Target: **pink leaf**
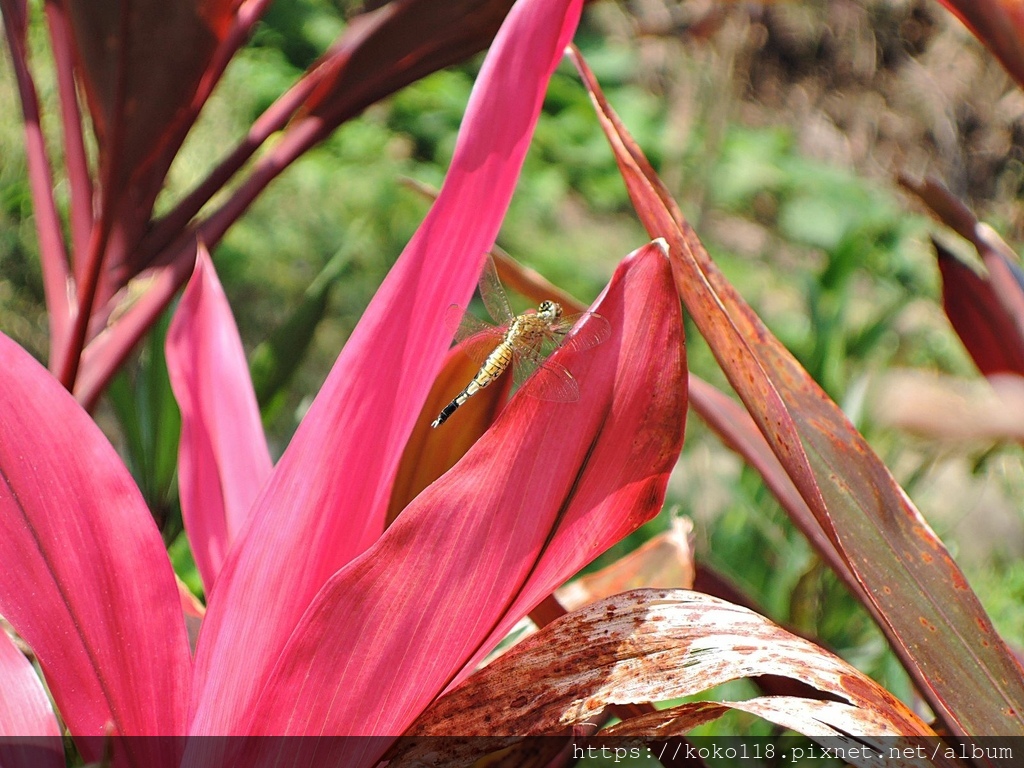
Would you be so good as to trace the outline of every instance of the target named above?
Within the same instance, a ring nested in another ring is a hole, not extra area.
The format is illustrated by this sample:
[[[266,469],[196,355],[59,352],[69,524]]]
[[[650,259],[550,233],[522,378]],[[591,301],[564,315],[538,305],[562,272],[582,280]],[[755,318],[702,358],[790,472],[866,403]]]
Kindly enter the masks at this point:
[[[102,736],[109,726],[122,735],[184,734],[189,670],[188,646],[175,581],[163,544],[140,494],[117,455],[90,418],[61,386],[16,344],[0,334],[0,563],[0,611],[36,652],[57,705],[73,735]],[[155,766],[170,765],[174,757],[154,751],[136,762]],[[151,745],[134,741],[132,748],[144,753]]]
[[[260,701],[251,727],[255,733],[399,735],[451,682],[468,661],[485,653],[501,636],[494,628],[512,623],[598,551],[654,515],[661,507],[668,475],[679,454],[686,406],[681,312],[662,247],[651,244],[622,264],[596,308],[611,323],[612,338],[589,351],[559,351],[555,356],[579,378],[582,399],[571,405],[518,395],[458,465],[422,493],[370,549],[337,574],[317,596],[286,647]],[[358,741],[349,746],[368,751],[352,758],[352,764],[371,764],[387,744]]]
[[[34,768],[38,766],[62,768],[64,761],[60,730],[44,688],[30,662],[0,627],[0,678],[3,682],[0,692],[0,764],[8,768]],[[9,737],[53,737],[49,738],[34,738],[21,745]]]
[[[205,247],[199,246],[194,274],[183,296],[169,330],[166,347],[168,370],[182,416],[182,435],[179,450],[178,476],[183,516],[192,551],[208,594],[231,546],[246,520],[258,492],[273,469],[243,348],[230,308]]]
[[[547,82],[575,28],[582,2],[523,0],[510,14],[486,59],[469,104],[446,183],[435,205],[372,301],[258,501],[253,520],[225,566],[212,599],[197,653],[195,730],[200,733],[224,733],[236,730],[301,615],[328,578],[377,539],[382,531],[392,485],[402,451],[451,339],[443,323],[444,309],[451,303],[466,303],[475,285],[485,253],[492,245],[511,196],[542,104]]]

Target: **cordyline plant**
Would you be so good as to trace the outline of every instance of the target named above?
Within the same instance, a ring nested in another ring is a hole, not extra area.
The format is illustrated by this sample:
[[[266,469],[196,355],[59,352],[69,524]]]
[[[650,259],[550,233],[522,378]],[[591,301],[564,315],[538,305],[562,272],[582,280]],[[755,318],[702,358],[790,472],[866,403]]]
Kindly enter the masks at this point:
[[[511,0],[475,0],[435,3],[425,0],[398,0],[357,18],[319,61],[257,120],[240,143],[196,187],[163,216],[154,218],[154,206],[174,157],[227,66],[269,5],[268,0],[137,0],[101,3],[57,0],[43,2],[60,98],[61,151],[69,189],[68,234],[66,241],[53,189],[53,153],[44,141],[40,101],[28,49],[28,0],[1,0],[0,5],[22,105],[30,185],[35,212],[50,332],[49,369],[89,409],[123,360],[192,273],[196,237],[213,246],[271,180],[336,127],[377,100],[441,67],[460,61],[487,46],[511,5]],[[96,158],[89,157],[78,95],[83,92],[95,138]],[[238,182],[222,204],[200,215],[200,211],[233,180]],[[274,146],[246,165],[276,133]]]
[[[936,732],[889,693],[829,653],[735,604],[684,590],[641,590],[611,597],[558,619],[480,671],[477,666],[517,622],[588,561],[658,512],[681,445],[687,401],[761,472],[795,522],[874,616],[949,738],[1024,733],[1022,674],[947,551],[865,441],[721,275],[577,53],[572,53],[639,215],[654,241],[626,257],[593,307],[611,327],[610,338],[592,350],[555,352],[580,380],[579,403],[556,403],[533,397],[529,381],[451,470],[442,475],[449,437],[424,428],[447,395],[430,389],[450,377],[445,307],[469,298],[511,196],[549,78],[578,23],[581,1],[522,0],[511,10],[482,67],[444,186],[433,208],[377,293],[280,461],[272,466],[235,325],[200,236],[215,241],[234,212],[190,223],[202,201],[187,202],[160,223],[147,220],[157,187],[199,105],[264,4],[125,4],[107,15],[73,2],[46,4],[64,95],[73,259],[65,260],[25,57],[25,4],[2,0],[25,108],[53,339],[50,374],[5,336],[0,343],[0,611],[33,651],[62,721],[87,760],[102,757],[105,736],[358,735],[380,738],[316,744],[310,764],[374,765],[382,758],[413,761],[437,747],[395,737],[470,734],[516,737],[565,732],[613,706],[679,698],[738,677],[782,674],[829,695],[819,698],[791,695],[633,710],[606,734],[672,736],[738,708],[819,739],[849,733],[886,754],[881,737],[902,736],[911,748]],[[126,468],[68,389],[89,405],[130,344],[191,272],[168,338],[167,359],[183,420],[179,471],[183,516],[208,598],[204,616],[176,581],[158,531]],[[364,19],[290,97],[304,108],[281,144],[294,148],[428,65],[407,56],[395,70],[360,81],[350,70],[378,28]],[[0,642],[0,759],[3,765],[62,765],[60,728],[34,668],[5,635]],[[275,758],[276,742],[244,741],[212,749],[207,742],[127,740],[114,743],[114,764],[145,766],[254,764]],[[707,341],[744,406],[686,374],[680,299]],[[73,151],[76,75],[84,85],[99,143],[99,191],[90,184],[85,154]],[[156,38],[165,61],[181,65],[173,84],[139,78],[130,66]],[[150,268],[156,286],[109,327],[104,326],[127,280]],[[970,765],[961,751],[929,751],[891,764]],[[429,7],[413,2],[386,5],[369,18],[388,21]],[[445,427],[452,436],[491,421],[485,415]],[[451,745],[448,760],[471,760],[479,745]],[[193,653],[186,633],[185,613],[202,623]],[[428,475],[425,491],[409,492],[412,466]],[[189,51],[181,41],[198,29],[210,33]],[[276,174],[279,156],[253,173]],[[28,747],[13,736],[41,737]]]

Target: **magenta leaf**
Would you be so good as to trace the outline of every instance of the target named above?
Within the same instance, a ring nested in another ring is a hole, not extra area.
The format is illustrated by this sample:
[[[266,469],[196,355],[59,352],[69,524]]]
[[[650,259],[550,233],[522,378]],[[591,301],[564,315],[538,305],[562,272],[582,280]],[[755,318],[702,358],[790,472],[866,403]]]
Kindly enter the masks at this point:
[[[575,28],[581,8],[579,0],[556,2],[524,1],[510,13],[483,66],[469,104],[448,176],[439,198],[366,311],[255,506],[253,519],[226,563],[211,602],[197,650],[195,732],[222,733],[240,730],[271,668],[311,600],[333,574],[377,539],[382,532],[391,489],[400,456],[451,339],[442,319],[447,305],[467,302],[477,280],[485,252],[491,247],[511,197],[551,74]]]
[[[108,730],[125,735],[185,733],[190,665],[187,642],[174,576],[156,526],[127,470],[92,420],[42,367],[13,342],[0,334],[0,563],[0,611],[36,653],[59,709],[72,734],[102,737]],[[133,742],[137,765],[170,766],[174,759],[144,742]]]
[[[60,768],[64,765],[63,752],[59,726],[44,688],[30,662],[0,627],[0,678],[3,682],[0,688],[0,764],[6,768],[34,768],[38,766]],[[33,737],[21,743],[9,737]]]
[[[592,350],[555,353],[580,381],[581,399],[576,403],[557,403],[524,396],[536,382],[529,382],[458,465],[422,493],[373,546],[333,577],[316,597],[283,652],[261,698],[251,726],[254,733],[398,735],[470,664],[500,640],[503,631],[605,547],[638,527],[660,510],[668,477],[681,449],[686,404],[681,312],[662,245],[652,243],[625,261],[594,308],[611,323],[612,337]],[[361,754],[352,764],[372,764],[378,754]]]
[[[209,595],[227,553],[247,518],[260,488],[271,472],[272,465],[242,344],[229,306],[206,249],[200,245],[193,276],[176,311],[166,340],[167,363],[172,385],[182,416],[182,433],[179,451],[178,475],[183,518],[195,561]]]
[[[62,768],[65,764],[60,729],[45,689],[31,664],[0,627],[0,740],[0,766],[7,768]]]

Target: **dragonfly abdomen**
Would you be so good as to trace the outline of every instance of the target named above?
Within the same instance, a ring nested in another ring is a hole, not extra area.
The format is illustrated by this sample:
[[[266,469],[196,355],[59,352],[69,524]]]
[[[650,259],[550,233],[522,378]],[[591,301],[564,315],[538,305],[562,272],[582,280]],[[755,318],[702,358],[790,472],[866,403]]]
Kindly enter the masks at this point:
[[[507,337],[493,350],[469,384],[443,409],[431,426],[435,428],[442,424],[468,399],[495,380],[506,371],[512,361],[513,355],[512,345]]]

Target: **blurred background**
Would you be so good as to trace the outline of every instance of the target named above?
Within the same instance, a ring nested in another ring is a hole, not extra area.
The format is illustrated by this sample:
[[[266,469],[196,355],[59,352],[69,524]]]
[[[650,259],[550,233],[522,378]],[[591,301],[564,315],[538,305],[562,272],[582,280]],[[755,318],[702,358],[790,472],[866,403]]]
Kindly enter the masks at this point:
[[[731,281],[871,442],[960,562],[1005,638],[1024,648],[1024,529],[1021,451],[1024,417],[996,404],[943,314],[931,234],[958,252],[970,252],[899,189],[895,176],[934,174],[1013,244],[1024,239],[1024,97],[980,44],[933,0],[842,0],[768,3],[638,0],[590,3],[577,39],[612,102]],[[214,253],[248,351],[264,341],[327,266],[339,273],[305,359],[287,385],[263,405],[273,449],[280,453],[376,288],[424,216],[430,202],[407,181],[440,186],[481,56],[427,78],[349,122],[275,181]],[[812,552],[750,470],[693,416],[683,457],[670,485],[669,510],[607,556],[605,563],[668,526],[671,513],[693,518],[697,554],[777,621],[818,638],[898,693],[908,697],[909,686],[871,621]],[[567,65],[552,80],[541,121],[499,242],[507,251],[581,299],[592,300],[622,257],[645,241],[584,91]],[[360,8],[343,0],[277,0],[246,49],[236,57],[178,159],[157,213],[191,188],[272,101],[309,66]],[[0,124],[0,328],[42,358],[47,344],[42,285],[10,58],[0,57],[0,98],[8,107]],[[691,325],[688,337],[691,370],[724,389],[729,387]],[[132,440],[119,433],[117,410],[105,399],[97,418],[126,451]],[[156,343],[136,355],[136,370],[160,349]],[[40,78],[43,98],[53,100],[52,79]],[[34,29],[31,40],[42,47],[43,29]]]

